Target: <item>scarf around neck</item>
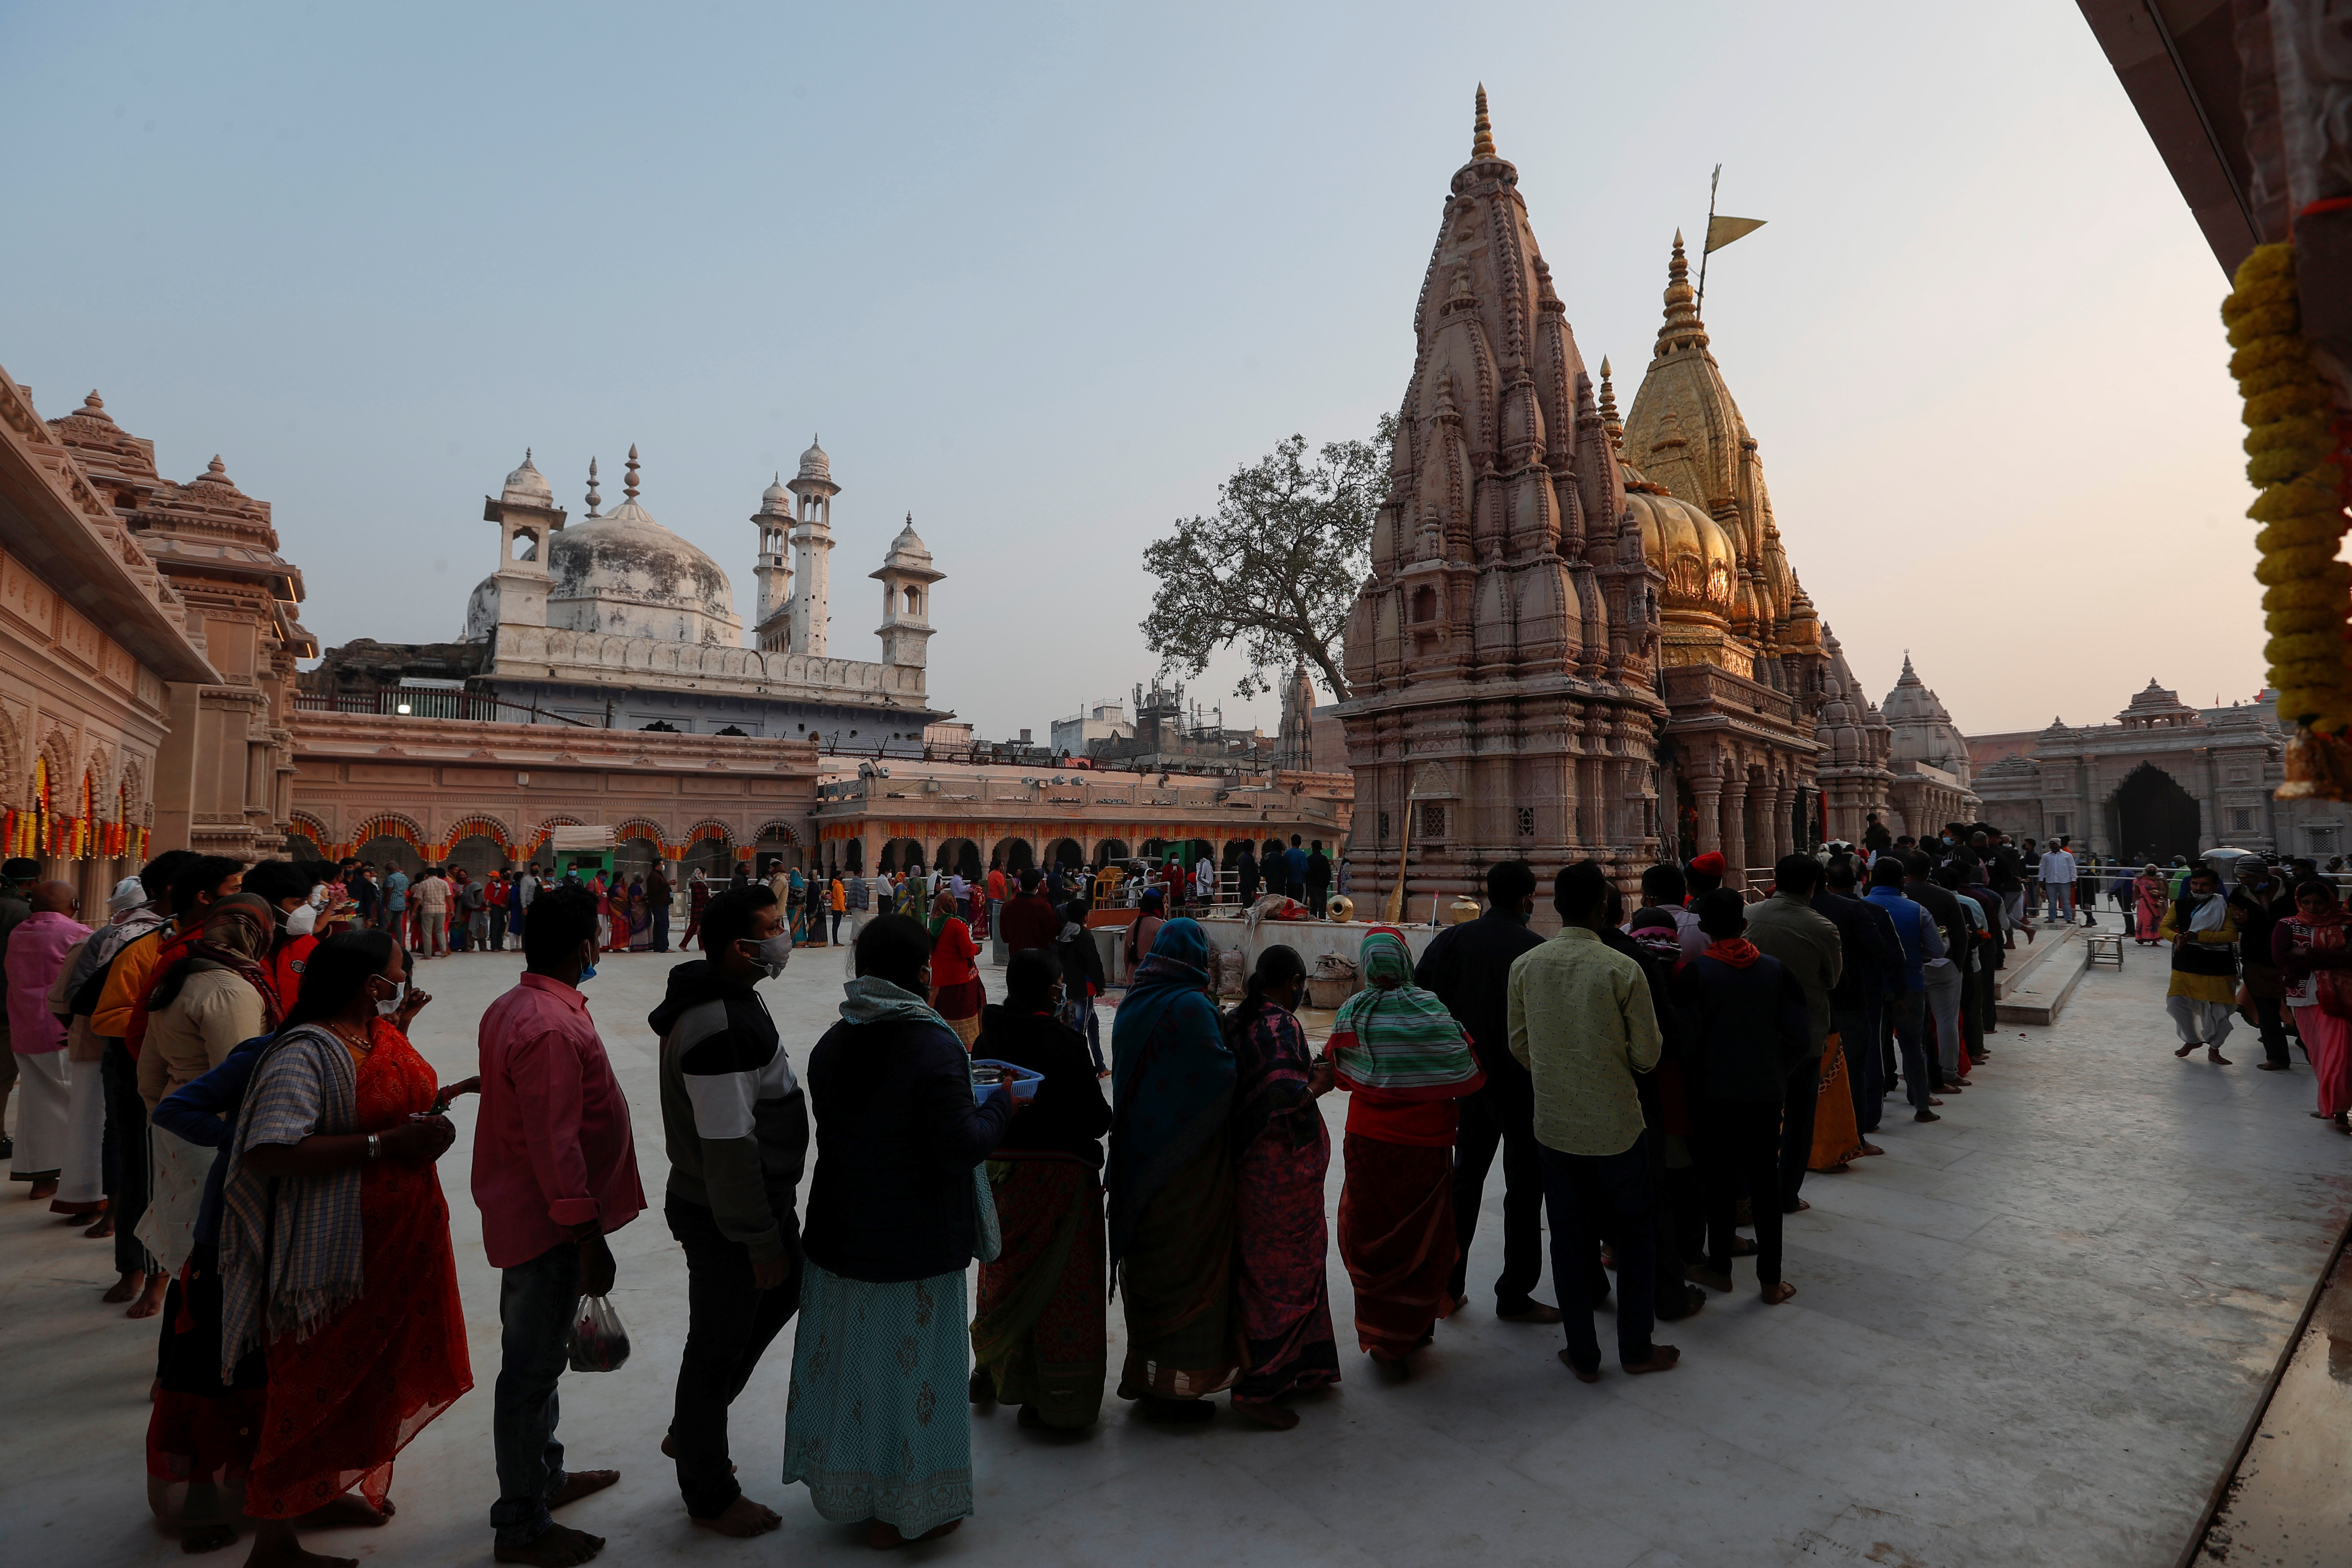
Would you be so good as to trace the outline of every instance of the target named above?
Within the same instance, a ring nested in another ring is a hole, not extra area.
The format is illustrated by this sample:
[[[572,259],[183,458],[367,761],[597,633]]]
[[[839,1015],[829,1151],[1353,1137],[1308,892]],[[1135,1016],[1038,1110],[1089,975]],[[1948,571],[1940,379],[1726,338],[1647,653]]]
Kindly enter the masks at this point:
[[[1359,949],[1366,986],[1346,1000],[1335,1019],[1326,1052],[1350,1088],[1366,1088],[1412,1098],[1451,1099],[1447,1090],[1477,1076],[1480,1070],[1461,1025],[1434,994],[1412,984],[1410,952],[1400,932],[1383,927],[1367,933]]]
[[[1712,941],[1704,950],[1703,955],[1735,967],[1743,969],[1751,966],[1761,955],[1759,950],[1744,936]]]
[[[840,1017],[853,1025],[866,1025],[890,1019],[926,1020],[948,1030],[946,1021],[921,996],[877,975],[863,975],[844,984],[845,999],[840,1007]]]

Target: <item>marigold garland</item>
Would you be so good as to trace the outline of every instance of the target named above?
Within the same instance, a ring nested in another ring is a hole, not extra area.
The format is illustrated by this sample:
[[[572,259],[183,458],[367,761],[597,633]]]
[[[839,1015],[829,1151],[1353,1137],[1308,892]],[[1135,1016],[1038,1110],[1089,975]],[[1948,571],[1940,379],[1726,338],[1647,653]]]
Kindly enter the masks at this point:
[[[2294,247],[2280,242],[2257,247],[2241,266],[2221,312],[2234,351],[2230,366],[2245,403],[2247,475],[2261,490],[2247,516],[2265,525],[2257,535],[2257,580],[2263,584],[2270,684],[2278,689],[2279,714],[2305,731],[2336,737],[2352,726],[2352,667],[2347,667],[2347,626],[2352,612],[2352,565],[2335,559],[2347,525],[2345,426],[2336,416],[2333,389],[2318,371],[2301,329]],[[2290,778],[2336,773],[2341,759],[2290,758]]]

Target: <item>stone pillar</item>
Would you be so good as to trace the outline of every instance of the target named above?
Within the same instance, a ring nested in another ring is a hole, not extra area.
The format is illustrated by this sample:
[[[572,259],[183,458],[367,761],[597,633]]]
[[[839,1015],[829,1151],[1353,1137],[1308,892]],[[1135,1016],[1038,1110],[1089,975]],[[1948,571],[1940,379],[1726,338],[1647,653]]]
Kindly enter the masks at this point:
[[[1727,864],[1725,886],[1738,889],[1746,888],[1747,834],[1746,822],[1748,784],[1744,769],[1736,766],[1727,769],[1722,792],[1721,819],[1723,830],[1722,852]]]

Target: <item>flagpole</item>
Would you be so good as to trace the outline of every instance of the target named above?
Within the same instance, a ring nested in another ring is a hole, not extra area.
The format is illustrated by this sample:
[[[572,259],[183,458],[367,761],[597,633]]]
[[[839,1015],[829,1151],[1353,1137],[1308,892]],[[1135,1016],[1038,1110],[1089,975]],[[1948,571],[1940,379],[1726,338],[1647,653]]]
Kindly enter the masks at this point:
[[[1703,318],[1703,306],[1707,260],[1711,248],[1711,232],[1715,216],[1721,165],[1717,163],[1714,169],[1710,183],[1710,201],[1707,225],[1702,237],[1702,260],[1695,311]]]

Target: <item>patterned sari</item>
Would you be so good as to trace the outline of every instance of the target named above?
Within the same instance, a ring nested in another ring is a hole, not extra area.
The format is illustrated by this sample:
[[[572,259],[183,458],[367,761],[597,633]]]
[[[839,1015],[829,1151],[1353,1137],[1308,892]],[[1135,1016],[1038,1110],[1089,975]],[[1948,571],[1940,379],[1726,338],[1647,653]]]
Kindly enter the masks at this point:
[[[1337,1383],[1340,1378],[1329,1311],[1324,1190],[1331,1153],[1328,1130],[1308,1088],[1310,1056],[1305,1033],[1294,1013],[1269,1004],[1226,1032],[1236,1058],[1237,1239],[1236,1282],[1247,1360],[1232,1398],[1240,1403],[1265,1403],[1298,1389]]]
[[[1098,1420],[1107,1368],[1103,1202],[1101,1184],[1093,1168],[1073,1155],[1055,1152],[1002,1151],[986,1163],[1002,1235],[1002,1254],[980,1268],[977,1315],[971,1327],[975,1363],[990,1373],[1001,1402],[1034,1407],[1047,1426],[1081,1429]]]
[[[1818,1173],[1840,1169],[1860,1153],[1864,1141],[1859,1133],[1853,1096],[1840,1037],[1832,1032],[1822,1059],[1818,1085],[1818,1096],[1808,1168]]]
[[[333,1284],[347,1236],[297,1236],[298,1227],[335,1223],[335,1202],[311,1205],[304,1189],[324,1190],[344,1173],[358,1176],[358,1289],[334,1297],[312,1289],[289,1308],[268,1300],[268,1408],[249,1468],[245,1508],[254,1517],[293,1518],[356,1488],[372,1506],[382,1508],[400,1449],[473,1386],[446,1205],[436,1170],[382,1161],[328,1177],[263,1179],[239,1170],[231,1173],[223,1259],[231,1300],[223,1355],[233,1357],[248,1263],[228,1255],[259,1236],[270,1243],[265,1292],[289,1289],[303,1257],[323,1257],[317,1273]],[[332,1062],[318,1058],[341,1043],[283,1036],[258,1066],[239,1125],[239,1146],[296,1143],[313,1133],[384,1131],[431,1108],[438,1085],[434,1070],[389,1021],[375,1022],[371,1050],[358,1061],[349,1125],[341,1124]],[[280,1332],[275,1326],[289,1312],[310,1314]]]

